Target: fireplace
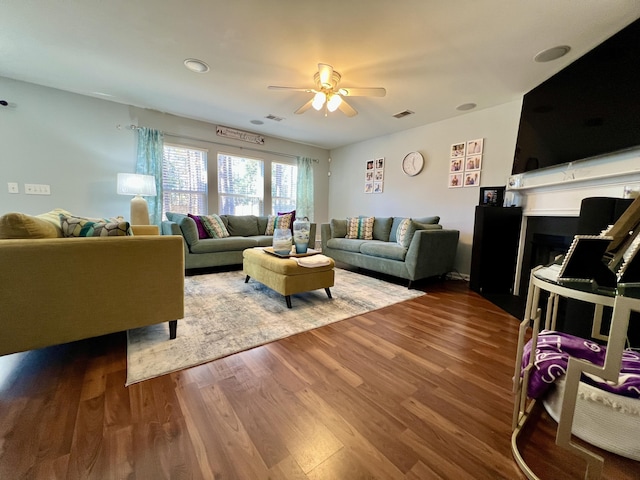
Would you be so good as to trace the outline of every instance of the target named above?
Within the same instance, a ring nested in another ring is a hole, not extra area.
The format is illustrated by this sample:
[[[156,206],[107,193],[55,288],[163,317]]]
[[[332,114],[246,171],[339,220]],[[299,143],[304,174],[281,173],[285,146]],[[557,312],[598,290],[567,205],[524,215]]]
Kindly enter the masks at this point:
[[[526,296],[528,290],[530,271],[537,266],[552,263],[557,256],[567,252],[577,231],[578,225],[578,217],[531,216],[526,218],[526,228],[524,236],[521,240],[521,247],[523,251],[520,272],[520,278],[518,291],[521,296]]]

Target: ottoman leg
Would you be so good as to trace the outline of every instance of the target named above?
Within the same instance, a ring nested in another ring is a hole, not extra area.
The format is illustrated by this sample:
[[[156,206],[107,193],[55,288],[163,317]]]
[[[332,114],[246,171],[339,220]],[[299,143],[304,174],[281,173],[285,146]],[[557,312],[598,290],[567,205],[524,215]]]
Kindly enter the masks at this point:
[[[290,308],[292,308],[291,300],[291,296],[290,295],[286,295],[285,298],[287,307]]]
[[[327,294],[328,298],[332,299],[332,295],[330,289],[330,288],[326,287],[328,288],[325,288],[325,290]]]
[[[250,278],[250,277],[251,276],[247,275],[246,274],[245,283],[249,283],[248,282]]]
[[[177,335],[177,320],[170,320],[169,323],[170,339],[175,339]]]

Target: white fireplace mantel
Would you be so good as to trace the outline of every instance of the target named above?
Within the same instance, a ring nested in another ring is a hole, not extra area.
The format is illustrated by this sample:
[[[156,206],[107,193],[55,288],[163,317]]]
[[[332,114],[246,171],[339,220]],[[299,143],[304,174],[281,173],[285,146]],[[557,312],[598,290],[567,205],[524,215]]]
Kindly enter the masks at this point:
[[[570,167],[562,173],[562,180],[549,181],[545,183],[527,184],[528,179],[525,178],[521,185],[509,187],[509,191],[516,194],[523,209],[523,216],[522,220],[514,286],[513,291],[515,295],[527,293],[519,291],[527,227],[528,217],[538,216],[575,217],[579,215],[582,199],[590,197],[612,197],[623,198],[626,187],[636,190],[640,190],[640,167],[630,170],[587,176],[581,176],[579,170],[574,170]]]

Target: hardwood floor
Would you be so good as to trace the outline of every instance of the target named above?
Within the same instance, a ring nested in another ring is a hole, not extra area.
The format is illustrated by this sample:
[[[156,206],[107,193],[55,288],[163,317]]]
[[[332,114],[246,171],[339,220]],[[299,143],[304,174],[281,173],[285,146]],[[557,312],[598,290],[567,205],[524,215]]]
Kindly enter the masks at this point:
[[[0,478],[5,479],[349,479],[525,479],[513,461],[510,448],[512,401],[511,387],[518,321],[457,281],[423,284],[427,295],[206,364],[124,388],[126,370],[125,337],[122,333],[0,358]],[[554,422],[542,413],[526,437],[525,458],[542,478],[583,478],[584,463],[554,445]],[[602,452],[606,458],[604,479],[640,479],[640,463]]]

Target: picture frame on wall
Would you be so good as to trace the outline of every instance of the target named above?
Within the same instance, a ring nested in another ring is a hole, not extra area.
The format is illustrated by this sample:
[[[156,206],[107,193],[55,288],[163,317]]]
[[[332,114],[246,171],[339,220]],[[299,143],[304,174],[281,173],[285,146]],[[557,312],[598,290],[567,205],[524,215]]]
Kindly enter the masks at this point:
[[[454,173],[461,172],[464,170],[464,158],[460,157],[462,158],[455,158],[450,160],[450,170],[449,168],[450,173]]]
[[[375,166],[375,163],[373,159],[366,161],[366,170],[373,170]]]
[[[449,177],[448,187],[451,188],[458,188],[463,187],[463,173],[457,173],[453,174],[450,174]]]
[[[479,170],[474,172],[465,172],[464,177],[464,187],[475,187],[479,186],[480,182],[480,174]]]
[[[385,161],[384,157],[380,157],[382,158],[377,158],[375,161],[375,166],[376,170],[380,170],[384,169],[384,165]]]
[[[482,154],[483,152],[483,138],[467,141],[466,148],[466,155],[468,156],[478,154]]]
[[[373,184],[373,193],[382,193],[383,191],[383,182],[379,181],[374,181]]]
[[[373,193],[373,187],[374,189],[373,182],[365,182],[364,191],[364,193],[368,194]]]
[[[477,171],[481,170],[482,164],[482,156],[480,155],[473,155],[471,156],[467,156],[465,160],[465,171]]]
[[[465,155],[465,144],[464,142],[460,142],[451,145],[450,156],[452,158],[457,158],[464,157]]]
[[[488,206],[503,206],[504,200],[505,190],[506,190],[505,186],[497,186],[493,187],[480,187],[479,192],[479,205]]]

